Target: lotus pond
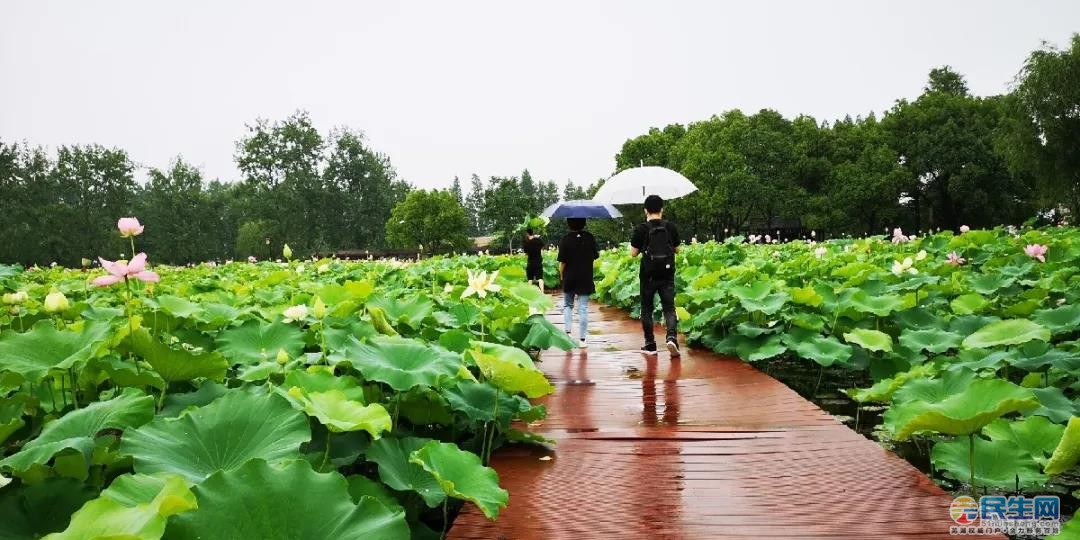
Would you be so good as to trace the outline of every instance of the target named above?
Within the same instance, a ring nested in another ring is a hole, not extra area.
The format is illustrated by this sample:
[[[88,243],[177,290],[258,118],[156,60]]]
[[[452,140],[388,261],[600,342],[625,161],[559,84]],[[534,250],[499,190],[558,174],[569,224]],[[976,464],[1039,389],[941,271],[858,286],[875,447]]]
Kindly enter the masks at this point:
[[[528,401],[553,389],[525,351],[572,344],[541,315],[551,300],[526,283],[520,270],[495,271],[507,261],[488,257],[431,260],[423,263],[323,261],[244,263],[146,270],[143,255],[127,263],[102,261],[108,272],[0,267],[0,290],[4,291],[0,339],[0,538],[439,538],[462,503],[475,504],[492,520],[509,501],[494,470],[486,466],[492,450],[510,441],[542,441],[526,429],[546,414]]]

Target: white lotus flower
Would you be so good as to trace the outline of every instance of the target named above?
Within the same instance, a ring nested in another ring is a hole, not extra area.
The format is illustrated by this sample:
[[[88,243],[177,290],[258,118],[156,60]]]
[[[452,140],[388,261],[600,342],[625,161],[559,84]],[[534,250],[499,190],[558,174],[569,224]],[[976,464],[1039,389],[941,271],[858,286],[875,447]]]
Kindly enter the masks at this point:
[[[822,258],[826,253],[827,255],[828,250],[826,247],[822,246],[817,248],[816,248],[814,252],[816,257],[818,258]]]
[[[907,257],[902,261],[894,261],[894,263],[891,270],[893,274],[899,276],[905,273],[905,272],[913,275],[918,274],[918,270],[914,266],[914,262],[911,257]]]
[[[474,294],[481,298],[485,298],[488,292],[497,292],[501,290],[501,287],[495,283],[498,274],[498,270],[489,275],[485,270],[474,274],[471,270],[468,273],[468,286],[461,295],[461,300]]]
[[[286,308],[283,313],[284,317],[284,322],[289,323],[304,319],[308,314],[308,307],[302,304]]]
[[[61,292],[55,290],[47,295],[44,300],[44,307],[47,312],[54,313],[68,310],[70,307],[70,303],[67,297]]]
[[[925,259],[928,255],[926,251],[924,250],[920,250],[916,255],[915,260],[917,261],[921,261]]]

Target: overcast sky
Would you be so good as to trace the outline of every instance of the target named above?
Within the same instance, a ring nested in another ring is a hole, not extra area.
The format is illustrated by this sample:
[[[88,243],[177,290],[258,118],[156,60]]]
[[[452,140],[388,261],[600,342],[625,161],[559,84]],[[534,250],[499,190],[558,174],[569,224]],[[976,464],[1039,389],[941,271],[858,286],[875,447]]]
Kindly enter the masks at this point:
[[[824,120],[888,109],[896,98],[918,96],[930,68],[947,63],[965,75],[973,92],[984,95],[1005,92],[1026,56],[1044,40],[1062,46],[1080,27],[1080,1],[911,1],[667,2],[661,1],[429,2],[49,1],[5,1],[0,13],[0,139],[47,145],[94,143],[122,147],[142,166],[163,167],[179,153],[209,176],[235,180],[234,144],[256,118],[281,119],[298,109],[308,110],[322,132],[341,125],[363,130],[374,148],[389,155],[401,176],[418,186],[446,186],[455,175],[517,175],[526,166],[536,178],[587,183],[613,173],[615,155],[624,141],[655,126],[699,120],[735,107],[751,112],[768,107],[790,116],[804,112]]]

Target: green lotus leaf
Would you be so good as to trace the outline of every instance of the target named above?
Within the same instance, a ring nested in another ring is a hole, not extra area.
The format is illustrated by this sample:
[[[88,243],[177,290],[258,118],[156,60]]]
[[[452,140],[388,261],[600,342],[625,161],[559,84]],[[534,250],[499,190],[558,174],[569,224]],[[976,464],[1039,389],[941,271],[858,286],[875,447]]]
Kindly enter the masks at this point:
[[[783,344],[782,337],[778,335],[772,335],[767,337],[761,337],[754,339],[747,339],[738,345],[736,349],[736,354],[742,359],[750,362],[754,362],[774,357],[784,353],[789,349]]]
[[[865,349],[872,351],[879,351],[891,352],[893,349],[893,342],[891,336],[883,332],[869,329],[855,328],[851,332],[843,334],[845,341],[859,345]]]
[[[1038,341],[1032,341],[1022,345],[1018,349],[1018,354],[1010,355],[1006,360],[1009,364],[1027,371],[1039,371],[1051,367],[1057,368],[1068,371],[1074,371],[1080,368],[1080,351],[1075,352],[1057,348],[1046,342]]]
[[[473,423],[498,421],[500,425],[507,427],[516,414],[523,413],[530,415],[541,414],[529,402],[522,397],[501,392],[497,387],[488,382],[461,381],[455,386],[443,389],[442,393],[448,401],[452,409],[463,414]],[[530,421],[537,418],[530,416]]]
[[[96,355],[106,347],[110,326],[103,323],[93,323],[88,325],[80,332],[65,330],[57,330],[50,321],[42,320],[35,324],[30,330],[20,333],[8,330],[0,334],[0,372],[11,372],[19,375],[29,382],[38,383],[52,370],[64,370],[85,362]]]
[[[905,347],[912,350],[919,351],[924,350],[935,354],[939,354],[958,347],[962,339],[960,335],[940,329],[925,329],[917,330],[905,329],[901,334],[898,341]]]
[[[130,349],[145,360],[165,381],[172,382],[188,381],[198,378],[206,378],[217,381],[223,380],[229,364],[219,354],[212,352],[195,353],[180,349],[171,348],[154,338],[146,328],[139,328],[129,336],[127,342]]]
[[[434,303],[418,296],[414,296],[407,299],[380,299],[369,301],[366,306],[380,308],[389,322],[404,324],[413,329],[419,329],[423,320],[432,314],[434,307]]]
[[[1069,421],[1059,442],[1045,466],[1045,473],[1052,475],[1057,475],[1072,469],[1080,459],[1080,417],[1073,416]]]
[[[430,439],[410,437],[401,438],[393,437],[385,437],[372,443],[366,454],[367,459],[377,464],[381,481],[389,487],[399,491],[414,491],[420,495],[428,506],[434,508],[445,500],[446,494],[435,477],[421,466],[410,462],[410,455],[428,443]]]
[[[349,495],[352,497],[353,502],[360,503],[363,497],[373,497],[393,512],[404,512],[403,508],[401,504],[390,492],[385,485],[381,483],[361,475],[355,475],[347,477]]]
[[[161,389],[166,387],[166,382],[164,378],[153,370],[138,367],[135,363],[128,359],[123,359],[114,353],[93,360],[87,365],[100,369],[105,372],[112,383],[119,387],[151,387]]]
[[[967,336],[974,333],[978,330],[991,323],[1002,320],[999,317],[972,315],[957,316],[948,322],[948,330],[954,333]]]
[[[45,426],[37,437],[24,445],[20,451],[0,461],[0,470],[6,467],[19,471],[26,470],[33,465],[44,465],[56,454],[67,449],[73,449],[81,453],[85,462],[89,462],[98,434],[105,430],[125,430],[145,424],[154,417],[154,399],[135,389],[125,389],[120,395],[109,400],[91,403],[84,408],[72,411]]]
[[[25,404],[21,402],[0,400],[0,447],[14,433],[24,426],[25,422],[22,417],[24,412]]]
[[[215,328],[220,328],[232,325],[236,321],[245,313],[241,310],[229,305],[220,303],[202,303],[202,312],[195,315],[198,321]]]
[[[538,398],[553,392],[554,388],[543,373],[537,369],[528,354],[518,348],[490,343],[473,341],[473,348],[466,353],[480,369],[484,376],[503,391],[513,393],[521,392],[530,398]]]
[[[306,461],[290,461],[277,467],[258,459],[249,461],[239,468],[217,472],[193,488],[199,503],[199,509],[177,515],[170,519],[164,538],[180,540],[201,540],[209,538],[284,540],[332,540],[409,539],[410,533],[403,511],[393,511],[372,497],[362,497],[357,505],[350,496],[345,478],[337,473],[316,473]],[[303,504],[298,504],[298,497],[302,498]]]
[[[98,494],[96,490],[83,482],[68,478],[51,477],[19,489],[0,489],[0,540],[27,540],[41,538],[46,535],[64,530],[67,526],[72,515],[88,501],[94,499]]]
[[[1027,414],[1032,415],[1044,416],[1056,423],[1067,423],[1073,415],[1077,413],[1076,405],[1064,395],[1062,389],[1054,387],[1031,389],[1040,402],[1041,406]]]
[[[731,294],[738,298],[743,309],[752,312],[759,312],[770,315],[779,311],[791,297],[785,292],[771,293],[773,287],[769,282],[757,281],[748,286],[737,286],[731,287]]]
[[[402,392],[418,386],[431,387],[438,386],[442,379],[456,377],[463,364],[459,355],[430,346],[421,341],[397,337],[383,337],[373,339],[367,344],[352,343],[340,357],[336,356],[332,360],[348,360],[367,379],[385,383],[398,392]]]
[[[1066,305],[1052,309],[1042,310],[1035,312],[1032,317],[1033,321],[1051,330],[1054,335],[1070,332],[1080,328],[1080,304],[1074,304],[1070,305]]]
[[[846,299],[846,307],[860,313],[869,313],[879,317],[884,317],[894,312],[903,310],[908,307],[907,304],[901,296],[893,294],[869,294],[864,290],[859,290],[855,291],[850,297]]]
[[[528,329],[528,333],[520,342],[524,348],[546,350],[554,347],[566,351],[572,350],[576,346],[568,335],[549,321],[541,314],[530,316],[525,324]]]
[[[462,353],[470,347],[472,338],[472,334],[462,330],[450,330],[441,334],[438,341],[439,345],[451,351],[458,353]]]
[[[764,327],[752,322],[745,321],[736,325],[735,330],[738,333],[749,338],[756,338],[764,334],[770,334],[776,332],[777,329],[768,327]]]
[[[204,381],[195,392],[183,393],[173,393],[167,394],[162,407],[158,414],[162,417],[173,417],[180,416],[183,412],[196,409],[207,405],[228,392],[225,386],[209,381]]]
[[[525,306],[535,311],[546,311],[552,308],[553,304],[552,298],[548,295],[540,291],[538,287],[525,282],[519,282],[510,284],[503,284],[502,293],[525,304]]]
[[[272,462],[300,458],[299,446],[311,439],[308,419],[277,394],[258,395],[241,390],[232,390],[208,405],[175,419],[160,418],[136,430],[127,432],[122,440],[121,452],[134,457],[134,470],[141,474],[177,473],[196,484],[217,471],[235,469],[252,459],[262,459]]]
[[[1080,514],[1075,514],[1068,521],[1064,523],[1059,534],[1052,535],[1045,538],[1045,540],[1075,540],[1080,538]],[[1065,519],[1063,515],[1061,519]]]
[[[852,347],[843,343],[831,336],[822,336],[815,332],[806,331],[801,329],[792,329],[781,338],[786,346],[801,357],[810,359],[823,366],[830,366],[838,362],[844,363],[851,357]]]
[[[789,289],[792,302],[802,305],[813,307],[817,307],[821,305],[824,299],[816,290],[808,286]]]
[[[434,476],[447,495],[456,498],[470,501],[477,505],[488,519],[494,520],[501,509],[507,506],[509,498],[508,492],[500,487],[498,475],[494,469],[483,466],[478,456],[470,452],[462,450],[455,444],[431,441],[411,454],[410,462],[421,466],[428,472]]]
[[[447,309],[448,313],[453,317],[458,327],[466,328],[476,323],[481,313],[480,309],[470,304],[466,303],[457,302],[450,305]]]
[[[968,315],[980,313],[993,304],[977,293],[970,293],[956,297],[951,301],[950,306],[953,312],[958,315]]]
[[[1015,282],[1015,279],[1007,277],[1000,273],[987,273],[976,276],[969,280],[969,284],[973,290],[984,295],[992,295],[1000,290],[1010,286]]]
[[[164,532],[168,517],[195,509],[198,505],[186,482],[179,476],[173,475],[160,481],[156,492],[147,494],[146,489],[151,483],[143,480],[135,491],[122,488],[113,489],[113,493],[120,491],[122,500],[116,500],[107,489],[99,498],[90,501],[72,515],[70,524],[64,531],[46,536],[44,540],[82,540],[119,539],[158,540]]]
[[[283,388],[290,389],[296,386],[308,394],[319,392],[340,391],[350,400],[358,401],[362,404],[367,402],[363,389],[360,385],[360,381],[351,376],[336,376],[328,371],[322,370],[309,371],[304,370],[289,371],[284,380]]]
[[[155,298],[158,306],[166,313],[174,317],[187,319],[194,318],[202,313],[203,309],[199,304],[190,301],[186,299],[170,295],[162,295]]]
[[[307,414],[316,418],[332,432],[366,431],[375,439],[379,438],[383,432],[389,432],[392,428],[392,420],[389,414],[381,404],[373,404],[365,405],[361,402],[349,399],[344,392],[336,389],[324,392],[315,392],[305,396],[304,410]]]
[[[908,371],[898,373],[892,377],[880,380],[869,388],[850,390],[846,392],[852,399],[859,403],[876,402],[886,403],[892,400],[895,393],[907,383],[915,379],[925,378],[934,375],[933,367],[926,365],[920,365],[912,368]]]
[[[1025,319],[1010,319],[993,322],[983,327],[963,340],[962,347],[967,348],[987,348],[997,346],[1005,346],[1022,344],[1033,340],[1050,341],[1050,330],[1040,325]]]
[[[189,486],[179,475],[164,474],[160,475],[125,474],[115,478],[112,482],[101,494],[124,506],[130,507],[151,502],[166,489],[170,483],[177,485]],[[175,493],[183,490],[172,488]],[[174,483],[178,480],[179,484]]]
[[[894,322],[903,329],[920,329],[943,328],[945,324],[942,318],[933,311],[922,307],[918,307],[894,313],[891,317]]]
[[[1009,413],[1032,410],[1038,407],[1039,403],[1032,391],[1002,379],[979,379],[973,381],[964,389],[939,399],[928,400],[912,399],[912,392],[900,394],[906,386],[894,396],[894,404],[884,415],[884,424],[898,440],[906,439],[915,432],[928,431],[953,435],[965,435],[976,432],[995,419]],[[913,381],[912,386],[925,381]]]
[[[1000,418],[992,422],[983,428],[983,433],[993,440],[1007,440],[1012,442],[1029,454],[1032,459],[1041,464],[1045,464],[1062,438],[1065,426],[1053,423],[1043,416],[1030,416],[1021,420],[1009,421]]]
[[[974,438],[975,458],[975,480],[977,485],[1003,489],[1014,489],[1018,480],[1021,489],[1044,485],[1048,478],[1040,472],[1037,464],[1020,448],[1013,442],[1006,440],[989,441],[977,436]],[[943,471],[948,476],[959,481],[967,482],[970,477],[970,442],[968,438],[936,443],[931,453],[931,459],[936,469]]]
[[[218,337],[219,352],[233,365],[243,364],[252,365],[274,360],[279,350],[285,350],[291,359],[300,354],[304,346],[303,332],[294,326],[280,322],[267,324],[252,320],[239,327],[226,330]]]

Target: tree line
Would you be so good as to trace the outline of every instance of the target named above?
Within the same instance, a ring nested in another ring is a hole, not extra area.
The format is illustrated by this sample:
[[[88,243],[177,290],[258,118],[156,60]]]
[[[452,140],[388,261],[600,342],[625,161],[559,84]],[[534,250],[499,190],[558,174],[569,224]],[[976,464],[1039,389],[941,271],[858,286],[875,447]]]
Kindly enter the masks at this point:
[[[1028,56],[1008,94],[980,97],[971,93],[962,75],[945,66],[931,71],[922,94],[913,100],[900,99],[879,118],[874,113],[829,122],[802,115],[790,119],[769,108],[750,115],[734,109],[699,122],[655,128],[626,141],[614,159],[619,170],[644,164],[665,166],[681,172],[698,185],[700,192],[672,203],[668,211],[686,237],[714,237],[779,229],[853,235],[880,234],[897,225],[912,231],[1023,222],[1035,216],[1060,221],[1080,213],[1080,33],[1064,49],[1046,45]],[[77,265],[83,259],[124,253],[114,229],[117,217],[135,215],[150,226],[139,242],[158,261],[176,263],[243,257],[276,258],[285,242],[299,255],[394,248],[446,253],[470,247],[470,237],[493,236],[496,248],[517,243],[520,224],[556,200],[592,197],[604,180],[581,185],[534,179],[526,168],[519,176],[471,178],[467,189],[457,177],[446,190],[419,190],[398,176],[388,156],[373,150],[361,132],[343,127],[322,134],[305,112],[277,121],[257,120],[237,144],[234,157],[241,177],[230,181],[208,180],[198,168],[178,157],[165,168],[149,168],[144,182],[136,181],[136,166],[124,150],[96,145],[61,146],[54,152],[24,143],[0,142],[0,262]],[[626,219],[589,225],[602,242],[622,242],[638,214],[631,211]],[[551,223],[547,236],[558,239],[565,225]]]
[[[1080,214],[1080,37],[1077,33],[1066,50],[1045,46],[1028,57],[1008,94],[983,97],[972,95],[963,76],[947,66],[931,70],[923,93],[914,100],[900,99],[879,119],[875,114],[829,122],[804,115],[789,119],[768,108],[751,115],[735,109],[690,125],[670,124],[626,141],[616,159],[619,170],[644,164],[669,167],[686,175],[701,191],[671,204],[669,213],[690,234],[714,238],[737,232],[765,232],[794,226],[805,233],[814,230],[838,234],[881,234],[897,225],[911,231],[1016,224],[1035,218],[1058,221]]]

